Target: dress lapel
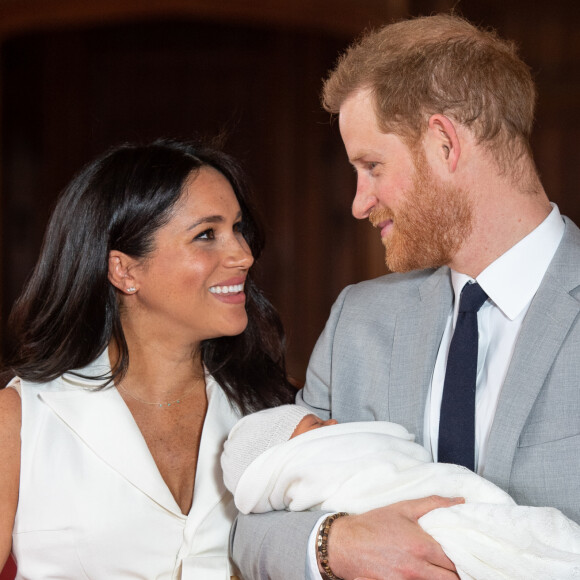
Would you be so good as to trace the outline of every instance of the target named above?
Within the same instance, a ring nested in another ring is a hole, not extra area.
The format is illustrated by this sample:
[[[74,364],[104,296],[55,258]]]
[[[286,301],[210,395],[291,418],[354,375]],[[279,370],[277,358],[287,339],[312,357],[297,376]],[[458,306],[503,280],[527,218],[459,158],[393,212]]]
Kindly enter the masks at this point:
[[[142,435],[129,410],[117,390],[113,387],[98,391],[91,391],[77,385],[74,389],[52,392],[45,392],[39,395],[42,399],[59,418],[79,439],[107,464],[138,489],[162,507],[180,518],[184,517],[160,474]]]
[[[41,398],[66,426],[108,465],[163,508],[181,518],[185,518],[160,474],[143,437],[129,410],[115,387],[94,391],[95,383],[81,378],[67,377],[63,390],[41,393]],[[191,526],[196,526],[221,499],[227,491],[223,483],[219,460],[224,442],[231,428],[239,418],[229,404],[225,395],[212,376],[207,375],[208,409],[201,438],[191,516]],[[96,367],[94,362],[89,370]],[[66,385],[67,381],[75,385]]]
[[[212,376],[206,374],[206,384],[208,400],[208,408],[204,424],[199,453],[193,501],[188,526],[195,528],[204,520],[209,513],[228,491],[224,484],[220,461],[223,445],[228,435],[230,430],[240,417],[232,408],[222,390]]]

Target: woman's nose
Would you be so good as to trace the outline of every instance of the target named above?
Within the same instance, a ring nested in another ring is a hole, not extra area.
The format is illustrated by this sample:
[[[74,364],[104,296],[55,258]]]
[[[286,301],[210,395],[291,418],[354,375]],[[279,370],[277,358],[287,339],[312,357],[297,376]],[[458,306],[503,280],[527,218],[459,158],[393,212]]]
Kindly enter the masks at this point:
[[[241,236],[236,236],[228,246],[228,266],[248,269],[252,266],[254,259],[250,248],[246,240]]]

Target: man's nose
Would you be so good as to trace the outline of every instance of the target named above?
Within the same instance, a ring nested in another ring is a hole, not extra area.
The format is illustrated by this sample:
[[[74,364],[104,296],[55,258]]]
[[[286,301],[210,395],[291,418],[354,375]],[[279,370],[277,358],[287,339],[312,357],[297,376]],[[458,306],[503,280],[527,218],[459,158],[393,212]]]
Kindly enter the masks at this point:
[[[367,219],[369,216],[371,211],[377,204],[377,199],[371,189],[359,180],[357,183],[357,190],[352,205],[352,213],[355,218],[360,219]]]

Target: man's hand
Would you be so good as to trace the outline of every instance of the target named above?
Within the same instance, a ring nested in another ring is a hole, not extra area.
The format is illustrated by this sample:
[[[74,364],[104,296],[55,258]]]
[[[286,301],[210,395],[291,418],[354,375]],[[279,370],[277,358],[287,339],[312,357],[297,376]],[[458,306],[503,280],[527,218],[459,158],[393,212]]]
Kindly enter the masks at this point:
[[[333,524],[330,530],[328,545],[329,566],[335,575],[346,580],[365,578],[377,580],[452,580],[458,578],[454,564],[445,554],[439,544],[418,525],[417,520],[432,509],[447,507],[465,502],[462,498],[444,498],[437,495],[416,500],[405,501],[357,515],[339,518]]]

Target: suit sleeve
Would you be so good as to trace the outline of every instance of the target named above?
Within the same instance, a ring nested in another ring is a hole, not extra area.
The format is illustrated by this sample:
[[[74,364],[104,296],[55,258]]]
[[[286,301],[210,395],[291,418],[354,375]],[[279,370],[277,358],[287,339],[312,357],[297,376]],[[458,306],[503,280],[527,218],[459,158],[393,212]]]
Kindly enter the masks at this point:
[[[311,409],[317,415],[325,420],[331,417],[331,400],[334,341],[337,328],[343,309],[346,297],[351,287],[347,287],[340,294],[333,306],[328,320],[323,331],[316,344],[309,362],[306,379],[306,383],[303,389],[298,393],[296,402]]]
[[[232,529],[231,542],[231,551],[233,559],[240,570],[244,580],[303,580],[308,576],[306,571],[308,540],[313,529],[323,512],[298,512],[276,511],[262,514],[239,515]]]

